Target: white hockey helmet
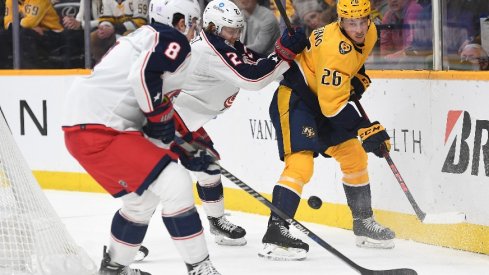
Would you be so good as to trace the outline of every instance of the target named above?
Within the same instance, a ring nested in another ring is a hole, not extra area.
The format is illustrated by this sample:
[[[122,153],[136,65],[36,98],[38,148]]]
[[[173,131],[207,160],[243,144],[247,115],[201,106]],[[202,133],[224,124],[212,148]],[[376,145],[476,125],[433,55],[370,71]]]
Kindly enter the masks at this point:
[[[173,27],[172,23],[174,15],[177,13],[183,14],[187,32],[192,23],[192,19],[196,18],[200,21],[201,15],[200,6],[197,0],[151,0],[149,7],[149,18],[150,22],[154,21],[171,26]]]
[[[204,11],[203,16],[203,28],[206,29],[212,22],[216,27],[216,32],[218,35],[223,27],[240,28],[244,28],[244,17],[242,13],[238,7],[232,2],[228,0],[214,0],[209,2]]]

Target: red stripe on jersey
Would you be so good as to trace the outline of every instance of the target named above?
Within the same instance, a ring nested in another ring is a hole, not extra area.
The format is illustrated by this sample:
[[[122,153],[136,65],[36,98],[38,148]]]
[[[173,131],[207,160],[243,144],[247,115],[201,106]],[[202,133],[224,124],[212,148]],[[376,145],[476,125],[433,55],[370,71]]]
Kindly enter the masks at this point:
[[[144,60],[143,65],[141,68],[140,74],[142,83],[142,86],[145,92],[147,103],[149,108],[149,112],[155,111],[154,110],[153,105],[152,103],[150,94],[145,81],[144,73],[148,58],[154,50],[159,40],[159,32],[157,32],[152,28],[148,28],[157,34],[155,35],[154,44],[152,48],[152,51],[147,54]]]

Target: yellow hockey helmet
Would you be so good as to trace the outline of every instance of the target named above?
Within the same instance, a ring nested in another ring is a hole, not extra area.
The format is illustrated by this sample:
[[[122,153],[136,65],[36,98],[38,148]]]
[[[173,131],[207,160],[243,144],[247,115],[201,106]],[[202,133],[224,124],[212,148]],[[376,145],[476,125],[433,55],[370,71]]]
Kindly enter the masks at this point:
[[[356,19],[365,17],[370,15],[371,11],[371,7],[370,0],[338,0],[337,7],[337,9],[338,17],[345,18],[349,18]]]

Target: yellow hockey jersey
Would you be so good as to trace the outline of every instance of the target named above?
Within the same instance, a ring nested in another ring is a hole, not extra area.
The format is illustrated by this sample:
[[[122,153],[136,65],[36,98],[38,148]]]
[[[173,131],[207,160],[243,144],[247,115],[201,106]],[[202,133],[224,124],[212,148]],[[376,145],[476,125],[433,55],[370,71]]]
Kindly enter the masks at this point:
[[[63,31],[63,27],[60,22],[60,19],[50,0],[19,0],[19,13],[22,18],[20,22],[20,26],[24,28],[33,28],[38,26],[46,30],[50,30],[54,31],[59,32]],[[6,30],[12,22],[12,0],[6,0],[6,8],[4,21],[4,25]]]
[[[143,25],[147,24],[148,10],[148,0],[102,0],[102,11],[99,20],[100,23],[105,22],[109,22],[116,27],[116,31],[120,34],[126,31],[132,31],[142,26]],[[117,25],[121,25],[125,28],[121,30],[118,29]]]
[[[327,117],[334,117],[345,107],[348,102],[352,88],[350,80],[357,75],[362,82],[366,76],[358,76],[357,74],[364,64],[372,50],[377,40],[377,31],[375,25],[371,22],[364,44],[360,46],[353,43],[341,29],[338,22],[334,22],[321,28],[315,29],[309,38],[311,45],[310,49],[307,49],[297,56],[295,60],[301,70],[306,82],[310,89],[317,97],[322,114]],[[366,83],[366,87],[370,82]]]

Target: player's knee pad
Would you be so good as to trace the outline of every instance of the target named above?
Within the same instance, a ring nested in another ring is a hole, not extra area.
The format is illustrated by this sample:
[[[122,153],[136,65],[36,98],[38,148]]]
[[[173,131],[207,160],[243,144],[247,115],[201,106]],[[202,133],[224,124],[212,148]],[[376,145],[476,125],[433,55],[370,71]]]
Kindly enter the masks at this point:
[[[369,183],[369,179],[367,167],[368,165],[368,159],[367,154],[363,148],[359,140],[355,139],[351,139],[347,141],[335,146],[330,147],[326,152],[338,161],[341,169],[343,173],[343,182],[348,185],[364,185]]]
[[[194,202],[192,186],[192,180],[188,172],[184,167],[172,162],[164,169],[155,181],[147,190],[150,191],[160,198],[162,206],[162,213],[165,215],[173,215],[187,209],[194,207]]]
[[[162,217],[164,223],[169,233],[173,239],[177,240],[190,238],[195,237],[203,233],[203,229],[202,224],[197,210],[194,206],[178,213],[168,214],[163,214]]]
[[[280,184],[286,187],[295,191],[300,195],[302,192],[303,186],[308,182],[309,182],[313,174],[314,164],[313,152],[309,151],[302,151],[300,152],[293,153],[285,156],[285,168],[278,182]]]
[[[139,223],[131,220],[127,217],[119,210],[115,214],[112,221],[111,230],[112,237],[119,243],[122,243],[123,245],[132,246],[132,247],[140,245],[142,242],[146,233],[148,227],[148,223]]]
[[[203,232],[202,224],[195,206],[182,212],[172,215],[163,215],[162,219],[177,249],[186,263],[195,263],[201,261],[208,256],[207,248]]]

